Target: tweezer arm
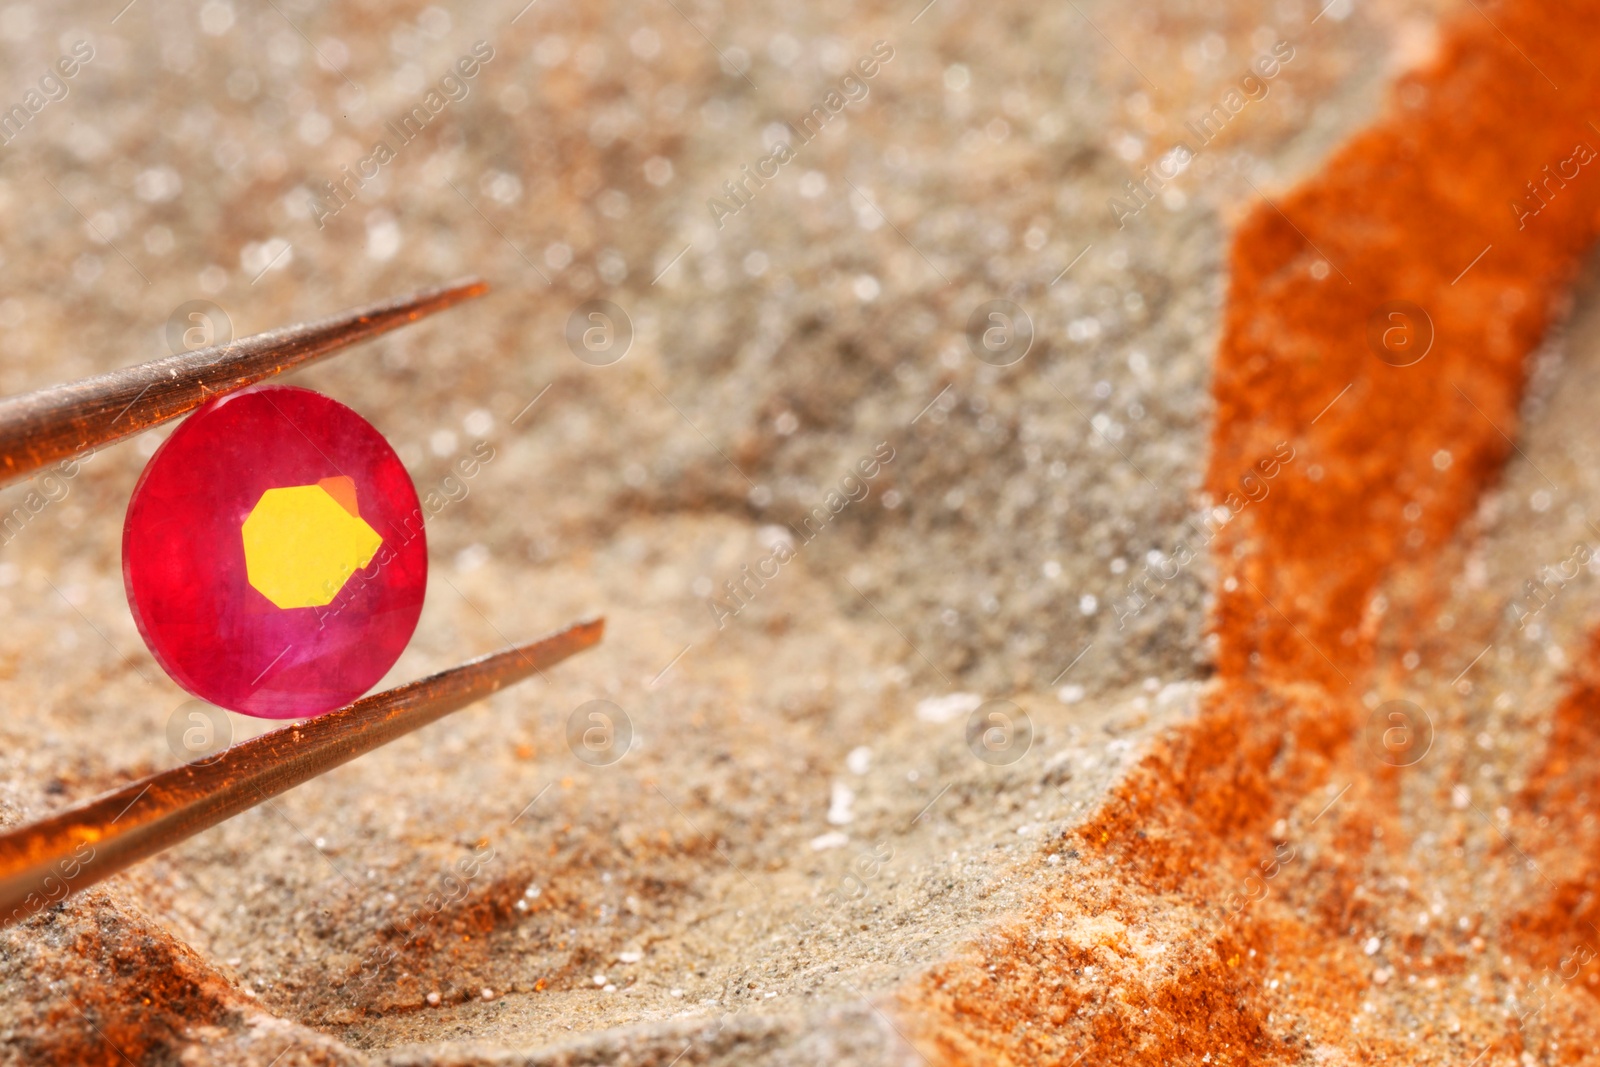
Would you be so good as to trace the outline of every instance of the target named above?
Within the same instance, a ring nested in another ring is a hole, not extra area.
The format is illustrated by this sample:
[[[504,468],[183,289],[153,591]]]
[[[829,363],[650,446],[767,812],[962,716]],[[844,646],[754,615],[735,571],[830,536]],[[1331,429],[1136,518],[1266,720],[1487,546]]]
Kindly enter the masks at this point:
[[[79,890],[291,788],[600,642],[605,620],[583,621],[540,641],[487,656],[385,692],[368,696],[346,707],[300,724],[265,734],[225,750],[220,756],[159,773],[0,836],[0,927],[23,920]]]
[[[0,486],[92,448],[111,443],[188,412],[205,401],[310,362],[344,346],[381,334],[485,292],[488,285],[474,278],[341,313],[320,321],[261,333],[223,345],[185,353],[0,400]]]

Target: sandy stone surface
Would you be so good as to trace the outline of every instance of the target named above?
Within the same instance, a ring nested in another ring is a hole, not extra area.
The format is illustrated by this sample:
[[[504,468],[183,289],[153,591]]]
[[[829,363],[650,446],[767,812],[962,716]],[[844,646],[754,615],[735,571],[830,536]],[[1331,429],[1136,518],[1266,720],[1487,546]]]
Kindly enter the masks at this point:
[[[83,40],[94,55],[0,152],[0,391],[11,393],[165,354],[174,309],[210,300],[240,336],[475,271],[494,283],[492,294],[293,377],[359,410],[391,438],[421,490],[451,498],[429,524],[431,583],[417,636],[385,682],[393,685],[599,611],[610,620],[603,647],[238,817],[0,937],[0,1058],[7,1062],[338,1064],[908,1064],[963,1061],[899,995],[943,962],[977,953],[1060,884],[1112,887],[1116,873],[1061,844],[1131,772],[1194,723],[1213,688],[1212,560],[1172,564],[1204,497],[1212,382],[1232,228],[1380,113],[1397,74],[1433,58],[1441,13],[1428,4],[986,4],[479,4],[138,2],[125,10],[18,3],[0,7],[7,107]],[[15,825],[178,761],[166,725],[187,699],[141,646],[120,582],[120,517],[161,429],[102,453],[0,546],[0,826]],[[1531,390],[1528,437],[1491,504],[1448,613],[1483,646],[1526,560],[1559,560],[1587,520],[1566,509],[1597,469],[1567,449],[1586,429],[1587,403],[1554,383],[1594,374],[1596,324],[1579,314]],[[1587,616],[1572,595],[1540,623],[1573,652],[1484,662],[1479,693],[1514,675],[1526,703],[1473,705],[1440,750],[1502,738],[1490,780],[1519,793],[1546,733]],[[1120,227],[1109,206],[1281,43],[1279,70],[1186,169]],[[1025,309],[1034,337],[1021,361],[978,358],[968,320],[996,299]],[[569,715],[593,699],[615,703],[632,743],[584,762],[569,741]],[[1156,934],[1108,935],[1085,890],[1051,920],[1067,941],[1155,945]],[[408,145],[389,130],[466,56],[478,69]],[[573,348],[593,300],[610,301],[627,350]],[[725,187],[782,142],[793,156],[735,212]],[[325,191],[386,138],[396,152],[340,206]],[[833,91],[855,98],[807,144],[789,129]],[[972,715],[1021,709],[1029,736],[968,729]],[[1520,891],[1464,870],[1451,900]],[[1567,495],[1536,524],[1521,513],[1547,478]],[[1148,567],[1172,576],[1136,611],[1128,591]],[[777,577],[728,590],[786,545]],[[1453,777],[1433,769],[1412,788],[1450,799]],[[1182,1063],[1211,1052],[1193,1016]],[[493,456],[469,479],[456,465],[475,448]],[[24,503],[25,484],[0,492],[4,512]],[[234,716],[238,738],[270,726]]]

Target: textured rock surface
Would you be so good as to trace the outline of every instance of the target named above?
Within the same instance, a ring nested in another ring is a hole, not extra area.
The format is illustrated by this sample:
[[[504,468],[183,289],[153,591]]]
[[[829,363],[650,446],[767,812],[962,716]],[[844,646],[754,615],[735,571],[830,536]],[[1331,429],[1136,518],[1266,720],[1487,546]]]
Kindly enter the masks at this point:
[[[1476,691],[1519,694],[1436,723],[1449,763],[1403,780],[1349,752],[1347,726],[1365,715],[1328,694],[1314,662],[1252,703],[1223,700],[1205,624],[1220,570],[1202,553],[1129,614],[1129,584],[1172,563],[1211,487],[1212,389],[1232,235],[1382,113],[1390,84],[1473,11],[1299,3],[1128,5],[587,5],[188,4],[143,0],[123,13],[17,4],[0,11],[9,101],[82,38],[95,56],[0,154],[0,391],[13,392],[166,352],[168,316],[189,299],[215,301],[241,335],[475,270],[497,285],[491,296],[295,377],[361,411],[394,441],[421,490],[450,499],[429,524],[433,579],[417,637],[388,680],[401,681],[600,609],[611,619],[605,647],[258,808],[0,938],[0,1052],[14,1062],[539,1064],[1067,1062],[1088,1047],[1105,1062],[1400,1058],[1466,1062],[1491,1038],[1464,1005],[1501,1002],[1579,942],[1567,919],[1588,915],[1581,855],[1556,864],[1554,900],[1509,867],[1423,850],[1401,864],[1367,857],[1346,839],[1311,842],[1346,897],[1308,885],[1244,933],[1218,933],[1214,912],[1293,823],[1297,841],[1340,782],[1358,825],[1315,821],[1319,832],[1437,838],[1469,815],[1487,850],[1491,828],[1452,800],[1466,752],[1493,752],[1478,800],[1549,835],[1524,790],[1584,792],[1583,768],[1546,762],[1547,735],[1582,744],[1583,694],[1556,708],[1587,617],[1579,595],[1557,599],[1542,625],[1570,651],[1483,661]],[[12,824],[172,762],[165,726],[185,699],[139,646],[117,569],[121,513],[149,444],[143,439],[101,454],[0,548],[0,822]],[[1586,404],[1553,384],[1588,375],[1594,326],[1580,314],[1529,404],[1524,449],[1464,533],[1429,515],[1435,548],[1469,579],[1440,585],[1454,623],[1425,682],[1446,695],[1535,561],[1564,559],[1594,465],[1568,453]],[[1118,228],[1107,207],[1282,40],[1294,55],[1161,196]],[[881,42],[894,51],[853,104],[720,227],[706,205]],[[320,228],[308,198],[359,160],[479,40],[494,50],[470,85]],[[734,616],[725,585],[772,552],[881,443],[895,458]],[[1037,337],[1020,364],[986,366],[964,335],[973,310],[996,298],[1027,308]],[[967,716],[991,697],[1023,707],[1035,734],[1021,761],[993,767],[968,748]],[[567,746],[568,714],[597,697],[623,708],[635,737],[620,762],[594,768]],[[575,307],[596,298],[624,308],[635,336],[620,363],[586,365],[563,336]],[[1559,1060],[1584,1040],[1575,986],[1514,1048]],[[1388,948],[1420,909],[1461,925],[1464,949]],[[1478,987],[1402,959],[1506,958]],[[1229,421],[1218,456],[1273,429],[1272,412]],[[1419,623],[1384,645],[1375,618],[1361,648],[1403,665]],[[1341,1029],[1350,1004],[1382,1040],[1365,1046]],[[1593,827],[1576,820],[1549,848],[1580,852]],[[1260,732],[1277,715],[1298,741],[1290,757]],[[455,466],[480,442],[493,454],[469,480]],[[464,898],[445,880],[476,858]],[[1520,926],[1496,902],[1528,897]]]

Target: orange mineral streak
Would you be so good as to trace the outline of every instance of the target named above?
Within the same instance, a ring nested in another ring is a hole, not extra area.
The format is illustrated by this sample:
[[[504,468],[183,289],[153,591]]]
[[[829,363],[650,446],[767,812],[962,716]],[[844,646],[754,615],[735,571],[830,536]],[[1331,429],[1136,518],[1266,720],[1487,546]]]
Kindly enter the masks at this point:
[[[1584,144],[1600,149],[1587,109],[1600,95],[1591,42],[1600,38],[1600,8],[1527,0],[1495,5],[1491,22],[1471,9],[1444,30],[1436,65],[1407,78],[1387,116],[1336,152],[1314,178],[1253,208],[1240,227],[1230,257],[1232,280],[1214,378],[1217,418],[1206,486],[1214,505],[1238,504],[1259,487],[1246,477],[1287,442],[1296,452],[1263,499],[1243,506],[1209,544],[1218,565],[1218,680],[1193,722],[1163,738],[1084,824],[1045,846],[1066,859],[1037,904],[904,987],[896,997],[901,1026],[928,1059],[946,1064],[1258,1064],[1326,1062],[1455,1062],[1467,1038],[1493,1040],[1515,1057],[1522,1040],[1486,1007],[1456,1036],[1408,1034],[1391,1023],[1356,1028],[1375,968],[1349,933],[1381,910],[1368,886],[1404,845],[1394,806],[1398,775],[1351,745],[1367,713],[1359,699],[1374,675],[1379,622],[1406,640],[1421,630],[1442,587],[1432,564],[1510,453],[1527,354],[1537,344],[1600,228],[1600,158],[1552,191],[1540,213],[1520,220],[1509,205]],[[1425,308],[1435,337],[1421,362],[1398,368],[1377,358],[1367,340],[1369,319],[1392,300]],[[1271,883],[1267,900],[1239,903],[1285,849],[1298,875]],[[1587,872],[1546,910],[1583,898],[1582,918],[1600,921]],[[1375,593],[1408,588],[1405,615],[1372,611]],[[1546,915],[1527,922],[1552,941],[1573,940]],[[1326,783],[1352,783],[1327,815]],[[1447,975],[1462,959],[1442,952],[1434,964]],[[1600,764],[1587,792],[1600,798]]]
[[[1265,501],[1250,505],[1215,539],[1216,559],[1239,588],[1219,595],[1220,669],[1226,678],[1315,679],[1342,690],[1371,663],[1372,627],[1364,625],[1371,597],[1387,574],[1426,559],[1447,540],[1504,462],[1516,433],[1524,364],[1596,236],[1600,193],[1600,158],[1549,184],[1549,205],[1519,223],[1512,201],[1537,205],[1526,184],[1555,173],[1580,144],[1600,150],[1600,134],[1589,123],[1600,82],[1590,46],[1600,23],[1596,8],[1541,0],[1497,6],[1495,24],[1526,48],[1561,89],[1558,93],[1481,15],[1470,11],[1448,36],[1437,67],[1405,80],[1420,105],[1400,108],[1337,152],[1314,179],[1252,212],[1239,230],[1231,257],[1232,283],[1214,378],[1217,415],[1207,487],[1217,502],[1246,497],[1241,481],[1285,439],[1298,450],[1295,466],[1321,466],[1322,478],[1280,478]],[[1376,311],[1392,301],[1409,301],[1425,310],[1436,334],[1426,357],[1410,367],[1392,367],[1375,356],[1366,336]],[[1333,267],[1320,282],[1309,271],[1326,254]],[[1451,453],[1445,471],[1433,462],[1440,449]],[[1414,523],[1402,511],[1413,501],[1422,511]]]

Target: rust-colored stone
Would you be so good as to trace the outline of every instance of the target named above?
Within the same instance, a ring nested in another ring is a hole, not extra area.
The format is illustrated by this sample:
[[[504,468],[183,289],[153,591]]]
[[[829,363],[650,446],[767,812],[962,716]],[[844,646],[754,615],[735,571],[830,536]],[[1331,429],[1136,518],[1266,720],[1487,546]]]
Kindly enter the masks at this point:
[[[1219,679],[1197,721],[1160,744],[1082,828],[1047,846],[1075,858],[1046,896],[962,957],[936,968],[901,991],[898,1010],[921,1050],[943,1064],[1302,1063],[1310,1045],[1339,1062],[1451,1061],[1471,1039],[1517,1054],[1524,1040],[1500,1008],[1455,990],[1456,1036],[1351,1026],[1378,979],[1352,936],[1361,916],[1400,911],[1410,892],[1374,888],[1404,869],[1398,843],[1397,772],[1350,748],[1368,711],[1359,700],[1377,665],[1379,620],[1370,603],[1379,589],[1400,579],[1410,592],[1393,627],[1421,633],[1444,586],[1433,564],[1510,454],[1527,355],[1540,340],[1600,225],[1600,180],[1569,180],[1537,215],[1519,217],[1507,205],[1582,144],[1600,143],[1584,109],[1600,80],[1587,55],[1600,13],[1541,0],[1464,14],[1448,27],[1437,63],[1403,79],[1390,112],[1295,190],[1258,205],[1241,224],[1231,255],[1232,282],[1213,386],[1218,408],[1207,488],[1215,505],[1247,492],[1240,482],[1285,441],[1297,451],[1294,475],[1274,481],[1271,502],[1245,508],[1217,534]],[[1435,335],[1425,358],[1407,367],[1380,359],[1367,343],[1368,322],[1386,303],[1405,300],[1425,308]],[[1550,944],[1568,942],[1593,913],[1587,872],[1524,923]],[[1600,789],[1591,757],[1575,772],[1560,754],[1538,792],[1581,820],[1571,794]],[[1592,748],[1592,685],[1573,696],[1560,749]],[[1468,948],[1466,930],[1426,961],[1435,976],[1459,973]],[[1323,783],[1348,781],[1334,818],[1322,819]],[[1259,872],[1298,862],[1303,872],[1268,889]],[[1236,907],[1257,883],[1270,898]],[[1420,935],[1395,950],[1423,951]]]

